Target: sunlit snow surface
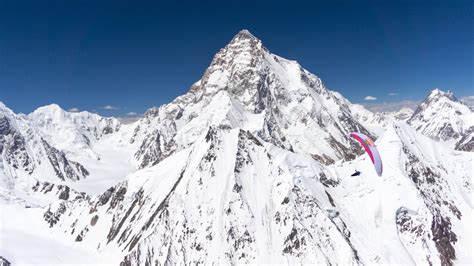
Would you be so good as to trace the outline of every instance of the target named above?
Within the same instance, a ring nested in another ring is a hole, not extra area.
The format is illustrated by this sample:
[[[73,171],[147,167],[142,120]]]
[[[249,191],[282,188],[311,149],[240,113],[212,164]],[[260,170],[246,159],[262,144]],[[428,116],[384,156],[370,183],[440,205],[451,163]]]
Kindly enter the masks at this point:
[[[127,175],[137,170],[133,156],[133,149],[127,141],[128,133],[126,128],[121,131],[107,136],[102,139],[93,146],[94,151],[100,156],[100,160],[98,160],[86,157],[74,156],[70,156],[74,159],[83,163],[86,168],[90,170],[90,175],[85,179],[74,182],[69,182],[68,185],[76,190],[85,192],[92,195],[96,195],[103,192],[110,187],[125,179]],[[121,127],[131,127],[131,125],[124,125]]]
[[[7,204],[1,201],[0,210],[0,254],[14,265],[20,265],[29,264],[33,265],[74,264],[88,264],[115,263],[120,262],[114,256],[103,252],[99,254],[94,248],[76,244],[58,235],[53,235],[47,224],[42,221],[42,216],[45,209],[31,208],[24,208],[23,206]]]

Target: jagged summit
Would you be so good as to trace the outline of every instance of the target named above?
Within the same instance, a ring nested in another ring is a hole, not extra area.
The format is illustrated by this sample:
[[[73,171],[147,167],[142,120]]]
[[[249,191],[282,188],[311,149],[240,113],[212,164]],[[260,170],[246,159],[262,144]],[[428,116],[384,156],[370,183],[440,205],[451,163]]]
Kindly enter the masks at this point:
[[[248,45],[252,47],[253,48],[260,48],[256,46],[256,44],[260,44],[261,46],[262,41],[255,36],[247,30],[243,29],[236,34],[226,46],[227,47],[243,46]]]
[[[213,68],[224,67],[230,71],[230,68],[236,68],[237,71],[240,68],[252,66],[256,66],[260,60],[262,60],[264,55],[264,51],[268,53],[270,52],[267,49],[263,47],[262,42],[248,31],[246,30],[242,30],[234,36],[230,42],[215,55],[208,70]]]
[[[425,98],[421,104],[416,108],[412,116],[413,117],[415,117],[422,112],[427,108],[430,106],[438,105],[442,105],[446,107],[452,107],[452,103],[456,103],[456,105],[464,105],[464,104],[458,101],[453,92],[449,90],[445,92],[437,88],[431,91]]]
[[[240,38],[245,38],[259,40],[256,36],[253,35],[250,31],[246,29],[243,29],[241,30],[235,35],[233,39]]]
[[[40,107],[36,109],[36,111],[49,110],[60,110],[65,111],[64,109],[59,106],[59,105],[55,103],[50,103],[52,104],[45,105]]]
[[[453,101],[457,101],[457,99],[454,95],[454,93],[450,90],[446,91],[446,92],[441,90],[437,88],[434,88],[427,97],[427,99],[430,99],[440,97],[445,97]]]
[[[452,91],[445,92],[438,89],[434,89],[427,96],[421,104],[416,109],[412,116],[406,122],[415,127],[415,129],[424,134],[437,140],[448,141],[463,139],[463,145],[455,145],[461,150],[471,150],[474,145],[474,141],[470,137],[466,139],[465,136],[474,132],[474,117],[472,111],[464,104],[457,99]]]
[[[53,114],[65,116],[71,115],[75,117],[84,116],[100,116],[100,115],[86,111],[70,111],[63,108],[59,105],[55,103],[50,104],[39,107],[36,109],[31,113],[28,115],[51,115]]]
[[[36,109],[31,113],[30,112],[29,116],[50,117],[53,119],[58,120],[64,120],[67,115],[67,111],[61,108],[58,104],[53,103],[48,105],[42,106]]]

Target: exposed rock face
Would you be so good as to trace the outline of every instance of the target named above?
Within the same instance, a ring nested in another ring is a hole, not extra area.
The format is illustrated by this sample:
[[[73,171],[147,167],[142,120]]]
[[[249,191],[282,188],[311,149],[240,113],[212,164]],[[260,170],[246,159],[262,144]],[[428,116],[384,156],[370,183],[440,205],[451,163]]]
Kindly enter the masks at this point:
[[[31,188],[33,192],[35,192],[47,195],[49,194],[54,195],[55,200],[75,200],[86,199],[89,197],[83,192],[78,192],[65,185],[59,185],[47,182],[43,182],[37,181]]]
[[[1,256],[0,257],[0,266],[10,266],[11,264],[7,259]]]
[[[12,120],[4,113],[0,113],[0,153],[3,163],[9,165],[15,169],[20,169],[30,174],[34,171],[35,165],[32,159],[28,153],[26,145],[26,141],[19,131],[14,125]]]
[[[58,178],[64,181],[64,180],[68,179],[73,180],[78,180],[85,177],[90,174],[81,164],[67,159],[65,154],[51,146],[45,141],[42,138],[42,143],[45,149],[46,155],[54,170]]]
[[[431,230],[432,239],[435,243],[437,249],[439,254],[442,265],[452,265],[453,261],[456,257],[454,246],[457,240],[456,234],[452,231],[451,224],[451,216],[461,220],[462,214],[456,206],[450,195],[442,189],[449,187],[448,183],[439,174],[435,172],[429,167],[425,167],[418,157],[409,151],[405,146],[403,150],[408,159],[405,166],[409,177],[413,180],[432,216],[431,228],[423,226],[422,222],[417,225],[413,224],[407,225],[406,220],[410,219],[406,212],[401,213],[400,220],[396,223],[402,227],[401,231],[411,230],[411,233],[418,237],[422,236],[424,242],[427,234],[426,231]],[[450,210],[451,214],[446,213],[446,209]],[[429,259],[427,255],[427,262],[431,263]]]
[[[471,126],[462,136],[459,140],[459,141],[456,142],[455,147],[456,150],[463,151],[473,152],[474,150],[474,126]]]
[[[431,235],[430,231],[429,222],[425,215],[421,215],[415,212],[405,208],[401,207],[396,213],[396,221],[397,227],[401,240],[409,246],[415,246],[417,250],[422,250],[413,256],[417,256],[419,261],[422,261],[431,265],[435,259],[431,257],[438,252],[433,244]]]

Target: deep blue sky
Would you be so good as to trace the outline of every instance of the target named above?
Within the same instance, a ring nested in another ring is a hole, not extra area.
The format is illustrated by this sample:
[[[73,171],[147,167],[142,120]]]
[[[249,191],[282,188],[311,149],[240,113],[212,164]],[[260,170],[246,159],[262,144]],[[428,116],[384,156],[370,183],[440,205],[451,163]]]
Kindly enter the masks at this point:
[[[186,92],[191,84],[200,78],[215,53],[229,42],[240,29],[247,28],[275,54],[299,61],[305,68],[319,76],[330,89],[339,91],[353,102],[363,102],[367,95],[375,96],[378,102],[422,99],[431,88],[452,89],[458,96],[473,95],[473,6],[472,1],[347,1],[315,1],[311,4],[239,3],[229,7],[225,0],[216,3],[182,4],[173,6],[139,1],[0,1],[0,100],[15,111],[27,113],[42,105],[55,102],[66,109],[75,107],[84,110],[94,110],[105,115],[124,115],[129,112],[141,113],[149,107],[163,104]],[[99,108],[106,105],[116,106],[119,110],[104,110]],[[390,91],[399,95],[389,97]]]

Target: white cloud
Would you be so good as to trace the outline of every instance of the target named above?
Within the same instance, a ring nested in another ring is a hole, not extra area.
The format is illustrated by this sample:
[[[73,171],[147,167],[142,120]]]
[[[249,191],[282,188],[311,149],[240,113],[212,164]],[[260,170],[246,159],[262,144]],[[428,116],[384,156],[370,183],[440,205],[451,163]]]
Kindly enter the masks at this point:
[[[415,110],[418,105],[419,105],[421,101],[417,100],[402,100],[404,101],[394,102],[372,103],[362,103],[363,106],[369,110],[373,112],[389,112],[398,111],[402,109],[403,108],[409,108]]]
[[[391,92],[387,95],[392,96],[396,96],[400,94],[392,92]]]
[[[71,112],[77,112],[81,111],[77,108],[75,107],[73,108],[69,108],[68,111]]]
[[[409,108],[415,110],[422,101],[423,100],[403,100],[396,102],[383,102],[371,103],[365,102],[360,104],[364,106],[364,107],[373,112],[392,112],[401,110],[403,108]],[[470,96],[459,97],[459,100],[464,103],[472,109],[470,110],[474,110],[474,95]]]
[[[101,109],[110,110],[117,110],[120,108],[110,105],[106,105],[102,107],[101,108]]]
[[[143,115],[135,112],[129,112],[124,115],[126,116],[118,117],[116,118],[122,123],[127,124],[132,123],[140,119]]]
[[[468,106],[469,106],[471,110],[474,110],[474,96],[465,96],[458,99],[460,100],[460,101],[464,103]]]
[[[370,101],[378,99],[376,97],[372,96],[368,95],[370,96],[366,96],[364,99],[367,101]]]
[[[129,124],[139,120],[142,117],[138,116],[125,116],[123,117],[117,117],[117,118],[121,123],[125,124]]]

